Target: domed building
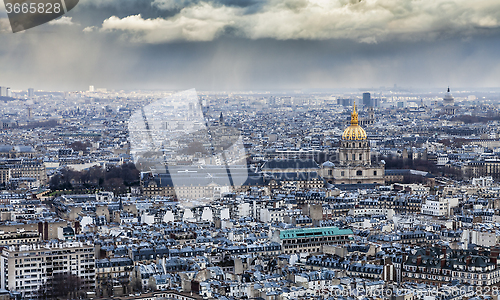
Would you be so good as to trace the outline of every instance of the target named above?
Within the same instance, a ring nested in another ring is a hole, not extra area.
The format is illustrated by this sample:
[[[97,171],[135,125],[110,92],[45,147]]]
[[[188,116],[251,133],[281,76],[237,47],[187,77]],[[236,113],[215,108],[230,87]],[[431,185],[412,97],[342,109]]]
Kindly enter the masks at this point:
[[[329,184],[384,184],[385,165],[371,162],[371,156],[370,145],[365,130],[359,124],[355,103],[351,115],[351,125],[344,130],[340,144],[337,164],[329,163],[322,164],[323,177]]]
[[[454,99],[450,92],[450,88],[448,86],[448,89],[443,98],[443,106],[444,104],[443,112],[446,114],[454,115],[455,113]]]

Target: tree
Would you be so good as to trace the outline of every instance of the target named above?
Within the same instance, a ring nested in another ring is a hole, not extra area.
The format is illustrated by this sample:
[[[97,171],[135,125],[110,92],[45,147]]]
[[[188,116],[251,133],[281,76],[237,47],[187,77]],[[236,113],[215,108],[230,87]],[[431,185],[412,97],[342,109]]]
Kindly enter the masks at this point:
[[[125,194],[130,186],[138,186],[140,183],[140,173],[132,163],[129,163],[118,166],[109,166],[105,169],[99,166],[95,166],[80,172],[69,169],[63,169],[57,174],[52,177],[50,181],[50,187],[52,190],[71,189],[75,188],[86,189],[103,189],[108,191],[112,191],[116,194]]]
[[[77,298],[79,294],[85,292],[82,287],[81,279],[77,276],[70,273],[65,272],[63,273],[57,273],[53,274],[52,278],[48,279],[46,283],[39,288],[39,298],[44,299],[66,299]]]
[[[142,292],[143,290],[141,279],[137,277],[136,277],[131,280],[131,287],[133,291],[138,292]]]
[[[87,142],[84,143],[80,141],[76,141],[69,145],[69,148],[73,149],[73,150],[78,152],[79,151],[83,151],[85,152],[89,146],[91,145]]]

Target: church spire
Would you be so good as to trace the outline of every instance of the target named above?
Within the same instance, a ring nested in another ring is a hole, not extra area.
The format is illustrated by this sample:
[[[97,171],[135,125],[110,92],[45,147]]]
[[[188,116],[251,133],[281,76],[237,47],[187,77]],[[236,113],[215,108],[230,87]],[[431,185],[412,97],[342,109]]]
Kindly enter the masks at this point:
[[[223,125],[224,123],[224,119],[223,114],[221,111],[219,118],[219,125]]]
[[[356,105],[354,100],[353,112],[351,114],[351,125],[353,126],[357,126],[358,124],[358,113],[356,111]]]

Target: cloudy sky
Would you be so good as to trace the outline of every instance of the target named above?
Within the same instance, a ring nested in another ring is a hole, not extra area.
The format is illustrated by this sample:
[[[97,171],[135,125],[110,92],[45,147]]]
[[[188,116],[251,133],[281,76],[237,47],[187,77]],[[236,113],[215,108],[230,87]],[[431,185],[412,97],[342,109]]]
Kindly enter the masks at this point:
[[[398,86],[426,88],[445,86],[468,87],[496,87],[500,85],[500,2],[495,0],[214,0],[80,0],[79,4],[65,16],[50,23],[19,33],[12,33],[3,4],[0,4],[0,86],[10,86],[15,89],[85,90],[91,85],[113,89],[179,89],[196,88],[202,90],[284,89]]]

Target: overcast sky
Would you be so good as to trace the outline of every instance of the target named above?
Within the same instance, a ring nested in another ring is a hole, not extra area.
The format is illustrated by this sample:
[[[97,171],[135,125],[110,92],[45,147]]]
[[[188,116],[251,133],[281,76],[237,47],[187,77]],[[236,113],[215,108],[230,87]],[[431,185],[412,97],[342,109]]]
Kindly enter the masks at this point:
[[[60,19],[21,33],[12,33],[3,4],[0,4],[0,86],[9,86],[14,89],[85,90],[91,85],[113,89],[181,89],[194,88],[202,90],[286,89],[397,86],[426,87],[498,87],[500,82],[500,0],[223,0],[206,1],[190,0],[81,0],[76,8]]]

